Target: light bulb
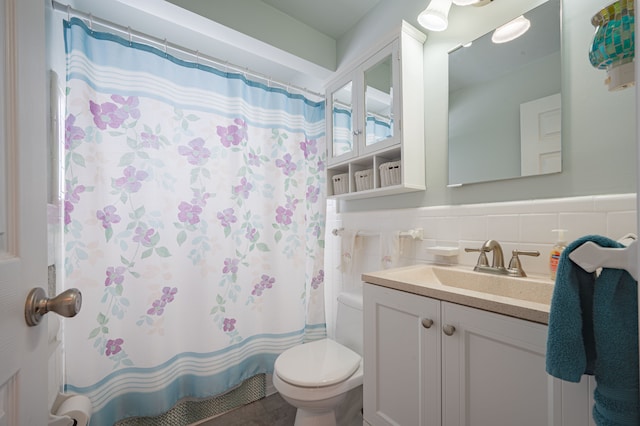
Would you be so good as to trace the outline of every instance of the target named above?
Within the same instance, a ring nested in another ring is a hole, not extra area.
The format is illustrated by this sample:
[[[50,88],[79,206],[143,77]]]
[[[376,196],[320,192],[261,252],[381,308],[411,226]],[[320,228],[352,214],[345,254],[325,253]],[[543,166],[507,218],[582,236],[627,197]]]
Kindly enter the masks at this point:
[[[530,21],[522,15],[513,20],[497,28],[494,32],[491,39],[493,43],[505,43],[513,40],[521,36],[529,30],[530,26]]]
[[[425,28],[432,31],[444,31],[448,25],[448,14],[452,4],[452,0],[432,0],[424,11],[422,11],[418,17],[419,24]]]
[[[453,0],[453,4],[457,5],[458,6],[466,6],[474,4],[479,2],[481,0]]]

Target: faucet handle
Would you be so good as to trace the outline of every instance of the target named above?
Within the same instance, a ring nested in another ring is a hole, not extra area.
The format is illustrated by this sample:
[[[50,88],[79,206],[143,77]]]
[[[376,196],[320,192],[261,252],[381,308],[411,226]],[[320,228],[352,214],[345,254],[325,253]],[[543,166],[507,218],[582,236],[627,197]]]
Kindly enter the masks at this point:
[[[512,251],[512,257],[509,263],[508,272],[509,270],[509,275],[521,277],[525,277],[527,276],[522,267],[520,260],[518,256],[521,255],[534,256],[536,257],[540,255],[540,251],[525,251],[516,249]]]
[[[465,248],[465,252],[478,252],[480,253],[476,266],[489,266],[488,259],[486,255],[487,250],[488,251],[485,247],[480,247],[482,248]]]

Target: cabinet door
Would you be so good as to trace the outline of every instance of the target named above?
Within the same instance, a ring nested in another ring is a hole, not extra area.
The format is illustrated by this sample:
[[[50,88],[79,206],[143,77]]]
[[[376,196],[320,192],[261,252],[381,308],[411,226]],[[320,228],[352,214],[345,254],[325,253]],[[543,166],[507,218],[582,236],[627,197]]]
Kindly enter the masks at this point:
[[[328,135],[328,160],[329,164],[333,164],[353,158],[358,155],[357,138],[362,134],[363,130],[358,120],[358,116],[360,108],[358,100],[359,88],[361,84],[358,82],[360,79],[357,73],[352,73],[337,81],[327,89],[327,113],[326,115],[327,127],[330,131]]]
[[[365,284],[364,292],[364,419],[373,426],[392,425],[406,426],[411,425],[433,426],[440,425],[441,418],[440,333],[440,302],[435,300],[377,286]]]
[[[400,115],[398,111],[399,82],[398,57],[399,42],[395,41],[367,60],[363,65],[363,86],[364,116],[359,118],[364,119],[364,135],[359,140],[361,153],[365,154],[383,149],[400,143],[400,127],[397,119]]]
[[[550,382],[553,387],[553,396],[551,399],[552,406],[551,413],[552,418],[549,424],[565,426],[595,426],[592,414],[593,404],[594,406],[593,393],[595,386],[595,381],[593,376],[583,376],[579,383],[573,383],[564,381],[554,378],[549,378]]]
[[[453,326],[455,330],[452,335],[442,336],[443,412],[442,425],[447,426],[513,426],[539,426],[553,424],[551,412],[554,395],[551,380],[545,371],[545,361],[547,326],[448,303],[442,302],[442,327]]]

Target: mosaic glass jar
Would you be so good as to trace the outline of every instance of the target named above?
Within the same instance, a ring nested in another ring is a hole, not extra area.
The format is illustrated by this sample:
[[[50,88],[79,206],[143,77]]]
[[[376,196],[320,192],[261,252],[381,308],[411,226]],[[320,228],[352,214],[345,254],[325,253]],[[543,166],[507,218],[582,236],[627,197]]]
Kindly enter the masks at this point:
[[[592,17],[591,23],[596,29],[591,49],[589,53],[589,58],[590,62],[595,68],[602,69],[609,69],[632,61],[634,57],[634,33],[635,23],[634,0],[619,0],[602,9]]]

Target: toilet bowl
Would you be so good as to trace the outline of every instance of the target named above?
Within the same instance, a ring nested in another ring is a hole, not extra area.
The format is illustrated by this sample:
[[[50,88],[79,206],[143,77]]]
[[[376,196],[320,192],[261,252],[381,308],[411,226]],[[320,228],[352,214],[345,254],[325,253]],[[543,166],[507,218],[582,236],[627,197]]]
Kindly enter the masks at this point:
[[[362,355],[362,293],[341,293],[338,297],[338,311],[336,321],[336,338],[319,340],[292,347],[278,356],[274,364],[273,385],[285,401],[297,408],[295,426],[337,426],[337,416],[353,417],[353,413],[359,414],[362,404],[363,362]],[[348,423],[352,420],[339,419],[340,426]]]

